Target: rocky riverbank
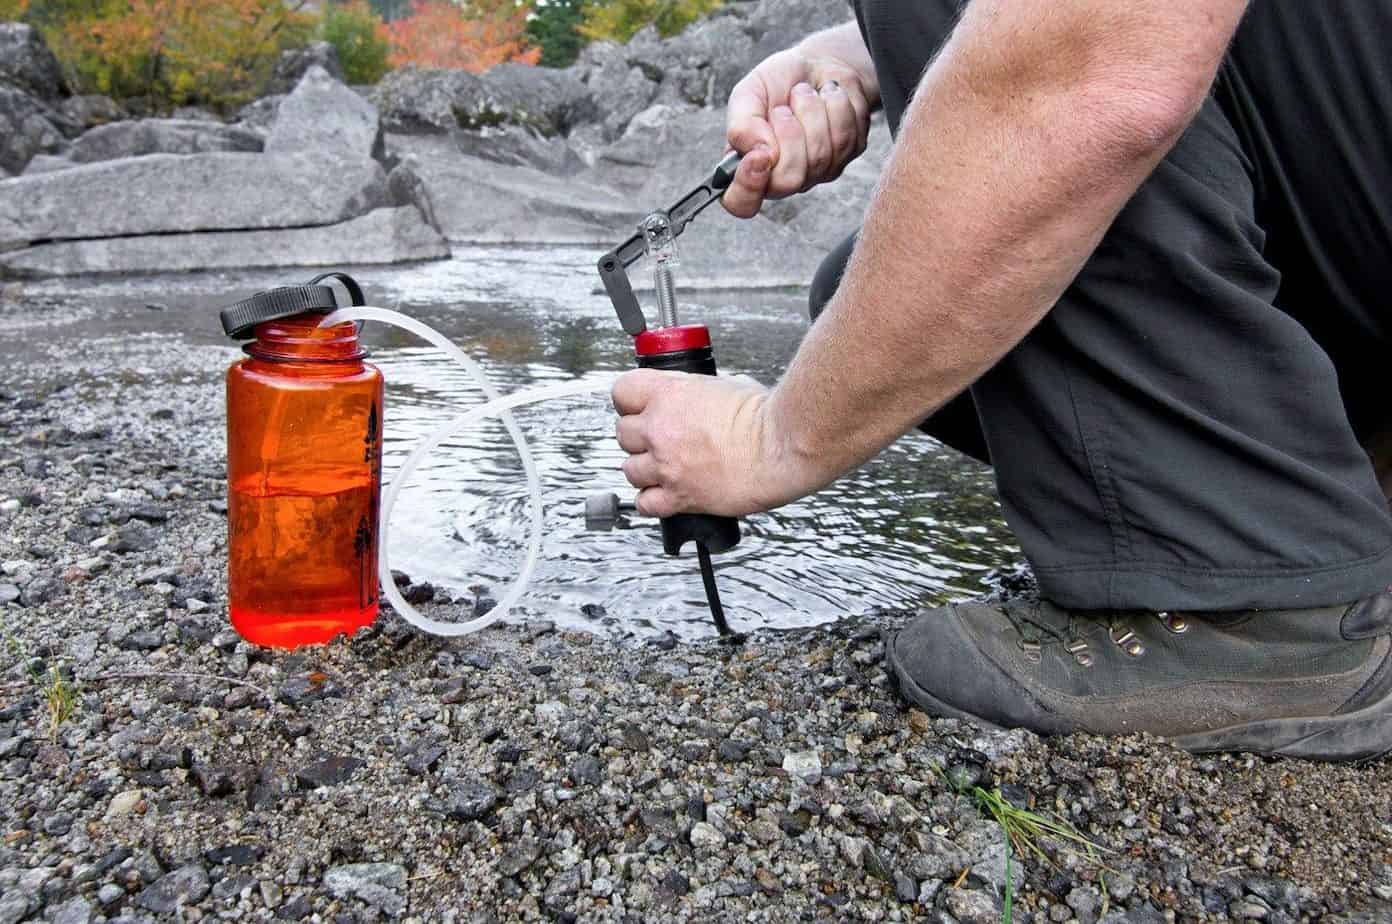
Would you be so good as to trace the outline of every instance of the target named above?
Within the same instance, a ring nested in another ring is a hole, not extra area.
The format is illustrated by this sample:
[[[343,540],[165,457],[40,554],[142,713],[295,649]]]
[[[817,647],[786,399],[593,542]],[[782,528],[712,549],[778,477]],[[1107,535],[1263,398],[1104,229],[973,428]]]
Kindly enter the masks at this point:
[[[644,213],[666,206],[706,177],[725,151],[723,106],[734,83],[758,61],[809,32],[851,18],[845,0],[731,0],[716,14],[668,40],[645,28],[627,44],[594,43],[566,70],[502,65],[482,74],[407,69],[390,74],[378,86],[346,88],[330,45],[286,54],[267,95],[227,118],[197,109],[168,118],[138,118],[107,97],[71,97],[53,56],[29,26],[0,23],[0,278],[278,266],[321,266],[425,260],[448,255],[448,242],[585,243],[601,251],[625,238]],[[866,154],[835,184],[771,207],[751,222],[705,218],[681,243],[683,285],[734,288],[806,285],[824,252],[855,229],[888,150],[888,134],[880,125]]]
[[[1015,921],[1323,920],[1376,922],[1392,919],[1392,763],[1354,769],[1238,756],[1190,757],[1153,740],[990,734],[904,708],[883,671],[881,635],[909,617],[891,613],[818,630],[754,634],[744,645],[636,643],[559,629],[545,620],[448,642],[418,635],[390,614],[356,638],[288,654],[245,645],[226,625],[220,372],[234,351],[145,336],[128,342],[57,343],[30,335],[27,356],[7,357],[0,375],[0,764],[0,921],[582,921],[1001,920],[1009,877]],[[1004,799],[1065,820],[1098,846],[1091,857],[1054,838],[1038,841],[1044,856],[1008,857],[1000,829],[959,786],[999,787]],[[37,331],[80,306],[16,295],[0,296],[0,324]],[[473,599],[430,602],[438,614],[474,612]]]

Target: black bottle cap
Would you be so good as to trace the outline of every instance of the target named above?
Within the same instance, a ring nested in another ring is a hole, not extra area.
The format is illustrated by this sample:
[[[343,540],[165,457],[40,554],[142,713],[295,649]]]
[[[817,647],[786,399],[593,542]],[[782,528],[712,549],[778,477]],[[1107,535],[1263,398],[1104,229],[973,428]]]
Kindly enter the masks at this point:
[[[282,287],[266,290],[228,307],[220,311],[220,319],[224,332],[231,338],[241,340],[252,338],[253,329],[260,324],[305,313],[331,313],[340,306],[332,286],[318,284],[327,278],[337,279],[349,293],[351,304],[358,306],[365,304],[363,292],[355,280],[343,273],[326,273],[311,280],[306,285]]]

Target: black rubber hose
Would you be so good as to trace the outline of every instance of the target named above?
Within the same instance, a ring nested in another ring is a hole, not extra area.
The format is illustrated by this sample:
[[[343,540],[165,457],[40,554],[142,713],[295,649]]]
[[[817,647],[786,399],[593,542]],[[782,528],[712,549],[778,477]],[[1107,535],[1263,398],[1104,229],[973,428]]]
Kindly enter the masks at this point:
[[[711,556],[705,544],[697,542],[697,547],[700,569],[708,604],[716,627],[721,637],[729,637],[734,635],[727,623],[716,584]]]

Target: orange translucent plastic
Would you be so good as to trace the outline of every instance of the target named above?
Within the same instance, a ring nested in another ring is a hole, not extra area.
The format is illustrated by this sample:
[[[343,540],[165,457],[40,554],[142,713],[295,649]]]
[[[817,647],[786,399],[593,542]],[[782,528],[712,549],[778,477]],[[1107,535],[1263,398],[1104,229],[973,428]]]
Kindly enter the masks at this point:
[[[320,643],[373,623],[380,607],[377,557],[384,381],[378,368],[364,362],[354,323],[319,329],[320,315],[305,315],[259,325],[247,358],[233,365],[226,376],[229,501],[229,607],[231,623],[241,636],[254,644],[284,648]]]

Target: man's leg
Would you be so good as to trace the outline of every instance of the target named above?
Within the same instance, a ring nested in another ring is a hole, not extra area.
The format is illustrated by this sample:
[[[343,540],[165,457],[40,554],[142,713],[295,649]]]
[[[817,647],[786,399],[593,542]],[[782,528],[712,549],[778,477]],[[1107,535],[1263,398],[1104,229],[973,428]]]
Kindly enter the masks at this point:
[[[930,614],[901,633],[890,647],[890,661],[910,698],[938,711],[1047,730],[1144,731],[1173,735],[1195,748],[1230,747],[1327,757],[1366,757],[1392,748],[1392,599],[1375,595],[1392,583],[1392,518],[1346,411],[1335,362],[1309,316],[1344,331],[1329,314],[1358,306],[1356,299],[1294,308],[1290,291],[1265,253],[1268,192],[1245,143],[1252,129],[1221,87],[1190,129],[1122,213],[1088,265],[1043,323],[971,389],[994,461],[1005,514],[1035,568],[1046,601],[1034,607],[954,607]],[[1268,0],[1254,6],[1233,58],[1237,63],[1262,16],[1327,5]],[[880,56],[909,28],[877,28],[872,14],[864,25]],[[955,4],[942,0],[894,10],[944,21]],[[1369,191],[1344,188],[1327,173],[1323,194],[1336,203]],[[920,62],[878,68],[883,84],[894,73],[916,73],[933,49]],[[1327,10],[1318,23],[1331,41],[1342,27]],[[1368,61],[1361,78],[1376,86],[1383,58]],[[1392,123],[1392,109],[1365,115]],[[1358,66],[1331,56],[1326,68]],[[1381,326],[1369,321],[1365,336],[1381,336]],[[1392,263],[1384,246],[1377,272]],[[1276,32],[1296,42],[1299,29]]]

